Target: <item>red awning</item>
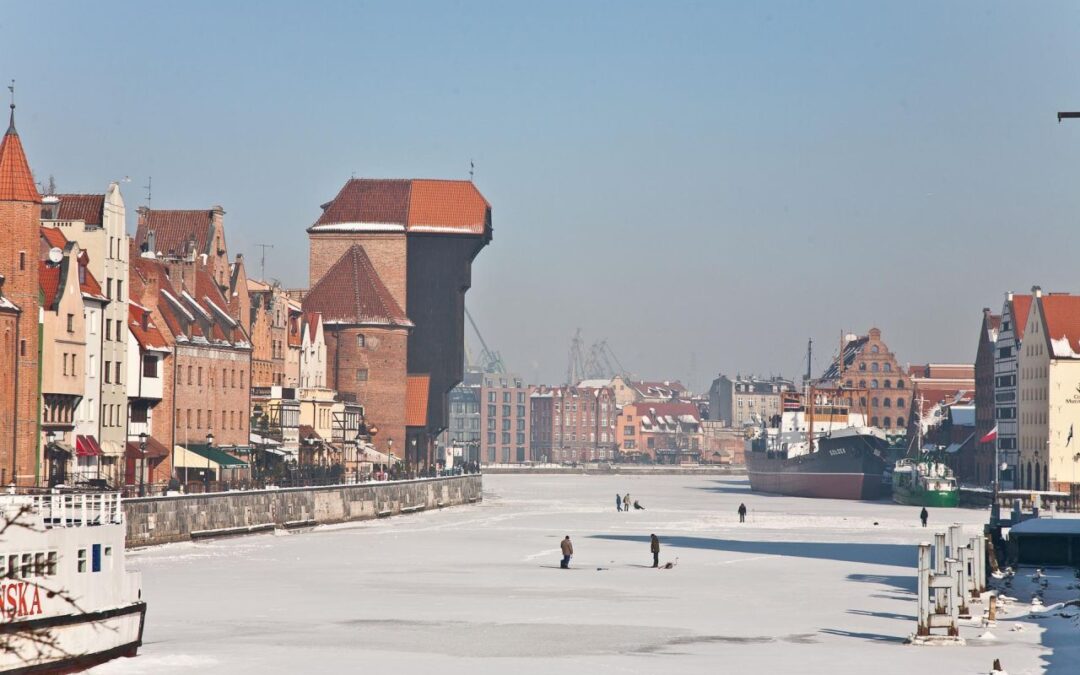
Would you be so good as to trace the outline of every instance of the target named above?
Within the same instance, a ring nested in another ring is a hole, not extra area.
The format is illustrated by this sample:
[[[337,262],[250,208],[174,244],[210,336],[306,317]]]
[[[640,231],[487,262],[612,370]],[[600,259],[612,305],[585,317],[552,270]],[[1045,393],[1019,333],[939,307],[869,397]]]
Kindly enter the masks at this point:
[[[153,459],[160,459],[169,456],[170,453],[168,448],[152,437],[148,437],[146,441],[146,458]],[[138,441],[127,441],[125,456],[130,459],[142,459],[143,455]]]
[[[103,454],[102,450],[96,438],[92,435],[77,435],[76,440],[76,452],[77,456],[99,456]]]

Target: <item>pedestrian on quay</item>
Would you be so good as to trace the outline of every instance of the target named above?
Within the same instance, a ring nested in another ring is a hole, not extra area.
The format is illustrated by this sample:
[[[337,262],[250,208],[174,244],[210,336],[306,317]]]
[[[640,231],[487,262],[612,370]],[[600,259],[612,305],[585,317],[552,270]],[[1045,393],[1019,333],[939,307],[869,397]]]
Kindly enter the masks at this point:
[[[927,527],[928,517],[928,513],[927,508],[923,507],[920,513],[920,517],[921,523],[923,528]]]
[[[744,524],[747,511],[747,509],[744,503],[740,503],[738,508],[739,522]]]
[[[617,492],[616,499],[616,503],[617,511],[621,512],[623,510],[622,507],[622,497]]]
[[[660,542],[656,534],[650,534],[650,548],[653,558],[653,568],[659,568],[659,562]]]
[[[630,494],[627,492],[623,499],[623,507],[624,511],[629,511],[631,507]]]
[[[571,541],[569,535],[566,535],[560,546],[563,557],[560,565],[562,569],[569,569],[569,565],[573,552],[573,546]]]

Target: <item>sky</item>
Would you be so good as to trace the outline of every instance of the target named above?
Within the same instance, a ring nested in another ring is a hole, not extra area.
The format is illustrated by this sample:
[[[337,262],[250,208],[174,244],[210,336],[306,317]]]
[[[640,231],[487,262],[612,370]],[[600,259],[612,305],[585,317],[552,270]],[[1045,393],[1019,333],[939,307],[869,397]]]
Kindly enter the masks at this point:
[[[265,2],[9,2],[0,7],[0,81],[16,79],[18,129],[38,181],[53,176],[60,192],[103,192],[110,180],[121,180],[132,224],[151,176],[154,208],[224,208],[229,254],[243,253],[254,276],[266,242],[266,275],[294,287],[307,282],[307,228],[349,177],[467,178],[473,160],[476,184],[493,207],[494,240],[477,258],[467,302],[486,339],[510,367],[531,382],[562,382],[572,335],[579,327],[587,344],[605,338],[625,368],[644,378],[682,380],[701,390],[719,373],[801,374],[807,340],[815,339],[814,372],[825,368],[842,334],[878,327],[901,363],[974,361],[983,306],[999,311],[1007,291],[1076,291],[1080,230],[1080,120],[1057,124],[1057,110],[1080,110],[1080,5],[1068,2]]]

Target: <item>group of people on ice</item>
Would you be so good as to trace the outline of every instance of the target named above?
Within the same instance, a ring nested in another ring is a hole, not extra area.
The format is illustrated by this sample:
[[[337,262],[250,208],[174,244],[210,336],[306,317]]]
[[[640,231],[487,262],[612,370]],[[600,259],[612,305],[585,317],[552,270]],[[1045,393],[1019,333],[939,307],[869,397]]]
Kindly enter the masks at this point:
[[[631,501],[630,494],[626,493],[625,495],[616,494],[616,507],[619,512],[631,510]],[[633,509],[638,510],[645,510],[645,508],[640,504],[638,500],[633,500],[632,505]]]

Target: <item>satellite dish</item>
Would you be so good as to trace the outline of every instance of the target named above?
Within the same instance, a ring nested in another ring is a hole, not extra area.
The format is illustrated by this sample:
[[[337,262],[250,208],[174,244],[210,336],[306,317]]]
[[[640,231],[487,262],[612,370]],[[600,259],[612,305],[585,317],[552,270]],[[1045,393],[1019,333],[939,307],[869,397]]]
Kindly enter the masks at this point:
[[[61,249],[56,247],[54,247],[49,250],[48,257],[49,261],[54,264],[58,264],[62,261],[63,257],[63,253]]]

